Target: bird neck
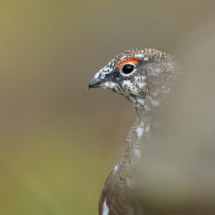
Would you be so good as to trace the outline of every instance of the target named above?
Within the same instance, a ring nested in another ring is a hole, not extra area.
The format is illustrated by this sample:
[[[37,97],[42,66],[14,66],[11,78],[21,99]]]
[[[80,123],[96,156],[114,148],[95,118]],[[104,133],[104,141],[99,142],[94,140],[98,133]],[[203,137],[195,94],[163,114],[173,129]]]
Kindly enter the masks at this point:
[[[151,132],[150,134],[151,116],[151,111],[147,110],[143,107],[142,108],[136,109],[136,119],[132,127],[131,128],[126,140],[126,146],[124,156],[124,158],[132,163],[140,159],[141,155],[141,149],[144,145],[144,143],[150,138]]]

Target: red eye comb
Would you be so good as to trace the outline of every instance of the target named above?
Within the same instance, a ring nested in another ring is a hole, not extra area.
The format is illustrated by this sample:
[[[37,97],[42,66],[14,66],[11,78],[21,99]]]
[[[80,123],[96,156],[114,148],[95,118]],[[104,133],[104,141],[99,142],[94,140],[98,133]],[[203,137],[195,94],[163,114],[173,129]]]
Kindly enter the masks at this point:
[[[124,61],[123,61],[117,65],[119,66],[117,67],[122,67],[123,64],[127,63],[131,63],[136,64],[137,62],[137,60],[135,59],[129,59]]]

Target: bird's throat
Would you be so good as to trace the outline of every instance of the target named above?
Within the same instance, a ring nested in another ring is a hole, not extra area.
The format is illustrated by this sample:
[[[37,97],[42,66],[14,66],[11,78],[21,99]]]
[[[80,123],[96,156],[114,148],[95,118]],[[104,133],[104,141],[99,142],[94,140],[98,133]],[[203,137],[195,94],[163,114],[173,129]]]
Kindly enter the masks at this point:
[[[140,159],[141,155],[141,150],[149,139],[151,135],[150,129],[151,121],[151,112],[143,108],[139,109],[136,109],[136,119],[127,137],[126,142],[126,146],[124,155],[124,159],[125,159],[131,163],[131,164],[138,161]]]

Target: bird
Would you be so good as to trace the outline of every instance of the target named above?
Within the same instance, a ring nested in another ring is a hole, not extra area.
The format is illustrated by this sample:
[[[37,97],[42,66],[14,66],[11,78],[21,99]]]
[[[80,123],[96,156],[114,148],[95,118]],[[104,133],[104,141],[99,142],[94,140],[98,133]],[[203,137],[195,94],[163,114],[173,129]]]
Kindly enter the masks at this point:
[[[102,189],[99,201],[99,215],[136,215],[143,214],[135,198],[135,168],[140,160],[141,158],[141,150],[144,146],[145,142],[150,139],[151,133],[151,128],[156,117],[156,110],[162,107],[165,102],[170,96],[170,90],[175,85],[177,76],[179,72],[179,66],[174,57],[172,56],[152,48],[137,48],[124,51],[115,56],[107,65],[97,72],[89,84],[88,89],[93,88],[102,88],[111,90],[114,92],[122,95],[132,103],[136,112],[136,119],[126,139],[126,144],[124,154],[121,160],[113,168],[109,174]]]

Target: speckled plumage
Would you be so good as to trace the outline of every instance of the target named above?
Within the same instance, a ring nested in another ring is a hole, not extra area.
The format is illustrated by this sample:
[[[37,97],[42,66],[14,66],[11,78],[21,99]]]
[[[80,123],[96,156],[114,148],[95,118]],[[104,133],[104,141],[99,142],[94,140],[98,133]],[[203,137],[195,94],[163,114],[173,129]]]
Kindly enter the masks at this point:
[[[119,54],[95,75],[88,88],[97,87],[102,87],[106,89],[110,89],[126,97],[135,107],[137,115],[136,120],[130,131],[126,140],[126,146],[123,158],[118,163],[112,170],[107,178],[100,197],[99,204],[99,215],[137,215],[141,214],[135,201],[134,194],[135,181],[134,174],[134,170],[137,163],[141,156],[141,148],[146,140],[150,137],[150,128],[153,116],[153,110],[161,106],[169,95],[171,87],[173,86],[179,70],[179,66],[173,57],[154,49],[138,49],[128,50]],[[131,66],[132,70],[128,75],[123,72],[123,67],[128,64]]]

